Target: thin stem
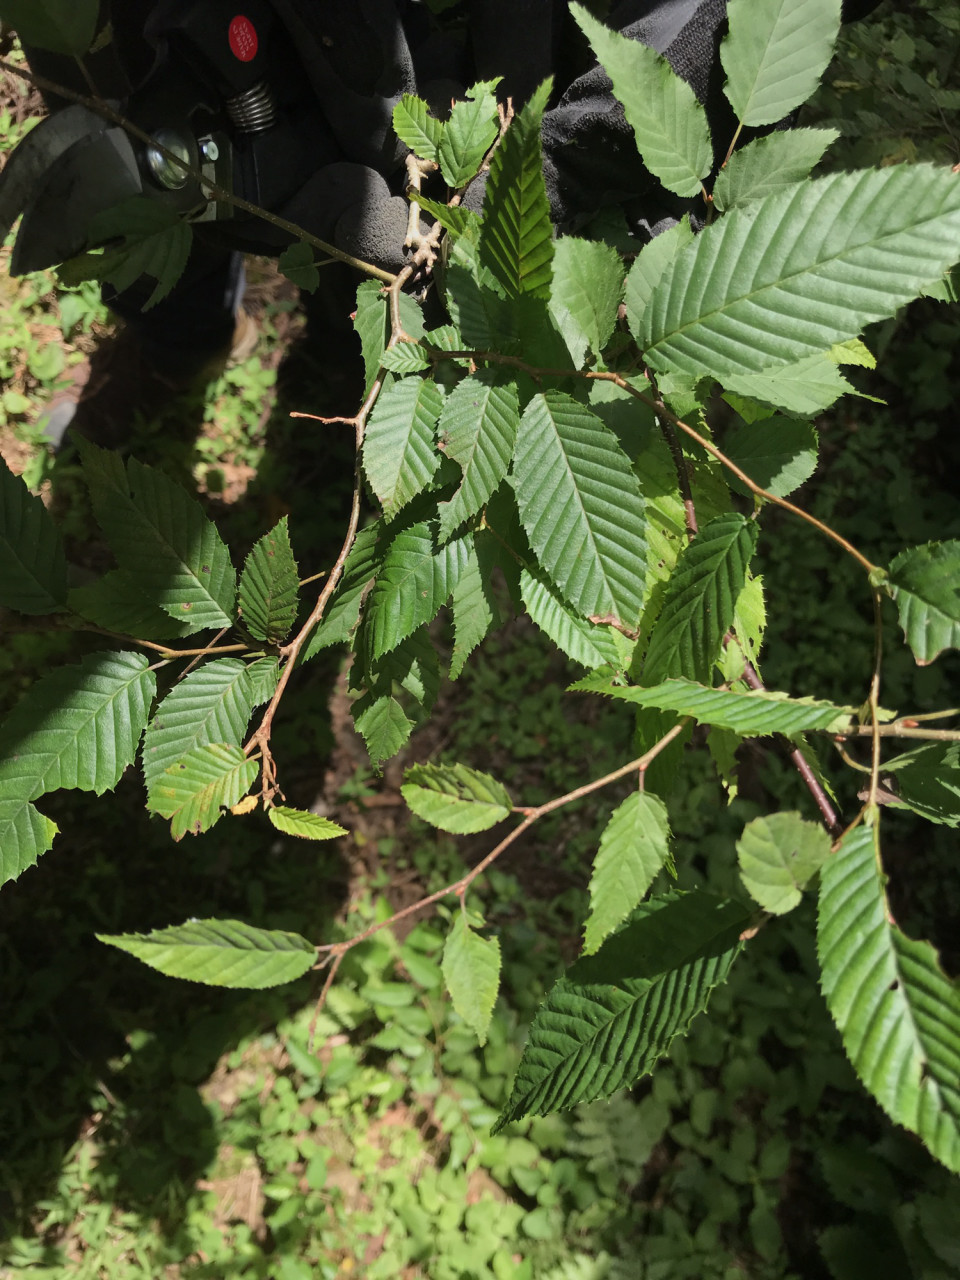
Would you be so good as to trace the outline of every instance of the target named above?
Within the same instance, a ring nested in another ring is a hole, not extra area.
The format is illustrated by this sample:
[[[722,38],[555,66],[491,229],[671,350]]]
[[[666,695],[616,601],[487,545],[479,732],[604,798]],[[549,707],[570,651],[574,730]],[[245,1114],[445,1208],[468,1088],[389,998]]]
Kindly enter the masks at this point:
[[[879,698],[883,651],[882,616],[882,599],[878,589],[873,588],[874,619],[874,663],[871,677],[868,701],[870,712],[870,723],[872,743],[870,784],[867,804],[871,807],[876,805],[879,786],[881,743],[879,731]]]
[[[625,388],[649,405],[657,412],[665,414],[674,425],[692,439],[741,480],[754,495],[792,513],[811,525],[824,535],[839,545],[869,573],[878,572],[879,568],[866,558],[860,551],[833,529],[812,515],[792,503],[769,492],[758,485],[739,467],[711,442],[669,410],[662,400],[656,400],[637,391],[625,383]]]
[[[688,468],[673,424],[657,411],[656,419],[673,460],[684,508],[688,540],[692,541],[698,533],[698,524]]]
[[[825,790],[800,749],[784,736],[776,735],[777,739],[785,753],[802,779],[820,811],[824,825],[829,834],[834,837],[838,836],[842,828],[837,814]],[[744,679],[750,688],[756,691],[765,691],[765,686],[757,671],[749,661],[745,659]]]
[[[277,685],[258,726],[243,750],[249,755],[258,745],[263,755],[262,792],[265,808],[276,790],[275,773],[270,746],[273,719],[290,679],[300,653],[312,632],[319,624],[342,575],[343,569],[354,543],[359,526],[362,492],[362,451],[367,421],[381,390],[384,372],[382,367],[360,410],[352,421],[355,431],[355,463],[353,492],[347,530],[340,551],[314,607],[295,638],[280,650],[284,662]],[[391,335],[386,350],[393,349],[403,333],[399,313],[399,292],[416,269],[412,265],[405,268],[390,284]]]
[[[682,732],[690,719],[686,717],[670,730],[643,755],[598,779],[585,784],[540,806],[520,811],[525,813],[523,820],[474,867],[467,874],[441,889],[400,910],[388,919],[374,924],[356,936],[344,942],[321,945],[317,950],[341,956],[382,929],[394,924],[451,894],[462,896],[473,882],[495,861],[531,826],[541,817],[586,796],[635,771],[642,774],[661,751]]]
[[[725,168],[731,157],[738,141],[743,128],[743,122],[739,121],[726,153],[723,161],[721,165],[721,170]]]
[[[960,741],[960,730],[935,730],[903,725],[899,720],[888,724],[872,724],[860,725],[837,731],[829,731],[831,737],[840,740],[862,737],[893,738],[901,738],[928,741]]]
[[[198,183],[207,198],[242,210],[271,224],[328,255],[388,284],[392,284],[397,278],[394,274],[355,257],[320,239],[301,227],[213,184],[197,169],[190,165],[101,99],[78,93],[43,76],[17,67],[4,59],[0,59],[0,69],[27,81],[36,87],[84,106],[125,130],[128,134],[158,151],[168,160],[179,166],[188,176]]]
[[[242,643],[226,645],[212,645],[204,647],[181,649],[115,632],[89,623],[84,619],[79,619],[84,625],[76,628],[149,649],[160,654],[167,660],[175,660],[181,658],[203,656],[210,654],[242,653],[250,650],[250,645]]]

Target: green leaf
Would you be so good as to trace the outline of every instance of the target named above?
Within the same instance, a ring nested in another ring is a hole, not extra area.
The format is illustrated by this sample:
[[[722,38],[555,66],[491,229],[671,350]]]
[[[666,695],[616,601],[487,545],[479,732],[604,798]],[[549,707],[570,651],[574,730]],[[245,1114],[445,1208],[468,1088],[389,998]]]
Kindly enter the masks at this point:
[[[776,496],[783,497],[792,492],[810,478],[816,468],[818,451],[818,434],[810,423],[779,417],[774,417],[736,426],[723,442],[723,452],[757,484]],[[750,491],[732,474],[729,481],[731,487],[744,494]]]
[[[456,1011],[484,1046],[499,986],[501,962],[499,942],[496,938],[484,939],[469,927],[464,911],[459,911],[456,915],[444,947],[442,966],[444,981]]]
[[[25,870],[36,863],[41,855],[49,850],[58,831],[57,825],[38,811],[33,804],[21,798],[4,798],[5,789],[0,783],[0,885],[16,879]]]
[[[67,602],[70,609],[84,619],[110,631],[147,640],[164,640],[178,638],[189,634],[190,627],[164,612],[133,573],[118,569],[110,571],[97,581],[87,586],[72,589],[68,594]]]
[[[321,841],[337,838],[348,834],[347,830],[326,817],[311,812],[283,806],[278,806],[267,809],[269,819],[273,826],[283,833],[310,840]]]
[[[393,127],[401,141],[417,155],[436,164],[439,160],[439,148],[444,135],[444,124],[430,116],[427,103],[419,97],[405,93],[393,109]]]
[[[363,466],[370,484],[381,503],[386,517],[391,518],[429,483],[439,465],[439,457],[434,447],[434,432],[443,404],[441,391],[432,379],[403,379],[380,394],[370,419],[363,444]]]
[[[458,237],[470,233],[475,239],[479,237],[480,215],[472,210],[457,206],[452,206],[418,195],[416,200],[425,214],[437,221],[449,232]],[[457,342],[451,349],[462,349],[462,342]],[[436,341],[435,337],[429,336],[431,341]],[[440,329],[433,332],[439,333]]]
[[[694,236],[689,218],[686,214],[676,225],[662,232],[641,249],[627,275],[625,287],[625,300],[628,322],[631,332],[638,340],[642,330],[642,318],[656,287],[668,266],[680,251],[693,241]]]
[[[490,564],[481,561],[480,548],[486,549],[485,535],[476,535],[468,541],[467,557],[459,576],[451,598],[454,627],[454,644],[450,662],[450,679],[455,681],[462,672],[467,659],[499,620],[499,612],[490,581]]]
[[[279,644],[286,638],[296,617],[299,594],[299,573],[289,540],[288,521],[285,515],[271,531],[260,538],[248,556],[240,579],[239,604],[245,626],[256,639]]]
[[[812,416],[827,409],[843,394],[856,393],[854,387],[842,374],[829,352],[820,352],[789,364],[774,366],[756,373],[727,374],[722,382],[729,392],[784,409],[788,412]]]
[[[62,788],[75,788],[100,794],[116,785],[125,768],[133,762],[157,683],[145,657],[134,653],[89,654],[79,665],[61,667],[37,681],[9,715],[0,730],[0,884],[15,878],[49,849],[58,828],[28,803],[46,792]]]
[[[897,778],[899,803],[933,822],[955,828],[960,826],[960,743],[940,742],[924,745],[883,763],[883,770]]]
[[[466,100],[455,102],[440,139],[437,156],[429,158],[438,160],[444,180],[454,190],[461,188],[476,174],[485,155],[497,137],[499,126],[495,88],[499,80],[476,84],[466,91]]]
[[[610,629],[584,620],[570,610],[543,579],[525,568],[521,570],[520,585],[523,604],[534,623],[572,660],[591,669],[607,665],[614,666],[619,664],[620,654]]]
[[[644,314],[641,344],[650,365],[702,377],[708,373],[725,381],[729,374],[756,373],[818,353],[859,334],[866,324],[890,316],[960,256],[960,186],[952,172],[925,164],[830,175],[754,201],[707,227],[667,267]]]
[[[857,715],[854,709],[808,698],[794,699],[784,694],[767,690],[743,692],[709,688],[685,679],[670,679],[649,687],[613,685],[610,672],[596,672],[585,677],[570,687],[572,691],[602,693],[640,706],[672,711],[681,716],[690,716],[701,723],[729,730],[745,737],[761,737],[781,733],[789,736],[809,730],[838,732],[850,727]]]
[[[424,371],[430,367],[430,360],[423,347],[416,343],[401,341],[395,346],[384,351],[382,359],[382,367],[401,376]]]
[[[316,947],[299,935],[284,931],[260,929],[239,921],[209,919],[192,921],[145,934],[97,935],[98,940],[127,952],[164,975],[221,987],[260,990],[294,980],[309,970],[316,961]]]
[[[166,613],[189,626],[187,634],[209,627],[231,626],[237,580],[226,546],[196,500],[159,471],[130,458],[126,475],[120,458],[78,437],[77,441],[95,515],[108,540],[120,567],[133,575]]]
[[[739,648],[744,659],[748,660],[756,667],[766,627],[767,618],[763,579],[761,575],[749,575],[735,605],[733,629],[736,645],[729,645],[729,649]],[[736,679],[740,678],[742,671],[738,671]]]
[[[590,882],[590,913],[585,924],[584,951],[588,954],[596,952],[605,939],[623,922],[643,899],[657,874],[671,859],[669,847],[669,818],[663,802],[654,795],[637,792],[627,797],[613,813],[602,835]]]
[[[422,625],[431,621],[449,598],[467,561],[469,542],[467,538],[455,539],[435,552],[429,525],[422,521],[397,534],[389,549],[367,605],[365,620],[374,658],[387,653]]]
[[[459,764],[447,765],[413,765],[407,770],[401,792],[410,809],[419,817],[442,830],[457,834],[470,834],[489,829],[509,816],[512,810],[512,802],[505,788],[490,775]]]
[[[313,293],[320,285],[320,276],[312,246],[302,241],[297,241],[287,247],[280,255],[277,262],[278,269],[301,290]]]
[[[133,762],[157,685],[146,656],[124,652],[90,654],[78,664],[58,668],[36,682],[0,727],[0,796],[20,795],[29,800],[59,788],[75,788],[102,794],[115,786],[124,770]]]
[[[494,1128],[495,1133],[507,1123],[528,1114],[541,1115],[612,1095],[652,1069],[674,1039],[706,1005],[714,988],[725,979],[741,947],[740,936],[750,917],[741,905],[700,892],[656,898],[640,905],[630,923],[607,940],[595,955],[580,960],[552,987],[534,1019],[509,1099]]]
[[[897,604],[901,628],[918,664],[925,665],[935,660],[943,650],[960,648],[960,540],[941,543],[931,543],[902,551],[891,564],[886,589]]]
[[[99,12],[99,0],[0,0],[0,18],[14,28],[23,43],[34,45],[52,52],[67,55],[81,55],[87,52],[93,40]]]
[[[5,462],[0,459],[0,605],[33,615],[47,614],[62,608],[67,596],[67,568],[63,544],[58,530],[40,498],[31,494],[22,480],[10,472]]]
[[[173,687],[161,702],[146,732],[142,755],[144,776],[148,789],[161,779],[168,769],[195,748],[213,743],[240,745],[254,707],[256,694],[248,667],[241,660],[229,657],[205,662]]]
[[[356,728],[363,738],[371,761],[374,766],[396,754],[408,740],[413,729],[413,724],[395,697],[389,694],[372,697],[366,695],[356,701],[353,708]]]
[[[681,554],[666,590],[662,611],[653,629],[642,671],[644,683],[652,686],[674,675],[707,684],[725,635],[733,621],[735,604],[746,580],[747,569],[755,549],[758,535],[757,525],[732,512],[715,518],[702,528]]]
[[[255,708],[266,703],[272,698],[277,686],[279,678],[279,659],[275,656],[264,656],[249,663],[247,667],[250,683],[252,708]]]
[[[199,834],[213,826],[222,815],[222,809],[234,806],[251,787],[257,776],[259,766],[254,760],[248,760],[240,746],[217,743],[207,743],[182,754],[175,764],[151,779],[148,790],[148,809],[171,820],[171,833],[174,840],[180,840],[185,833]]]
[[[536,394],[523,413],[514,462],[513,482],[522,523],[541,565],[574,609],[585,617],[612,618],[633,627],[643,605],[646,574],[645,512],[638,482],[614,435],[592,411],[562,392]]]
[[[754,140],[733,153],[717,177],[713,190],[713,201],[717,209],[724,211],[763,197],[803,181],[820,160],[827,149],[840,135],[837,129],[798,128],[775,132]]]
[[[380,568],[382,551],[378,543],[384,525],[379,521],[358,532],[346,562],[341,580],[327,608],[321,624],[309,639],[300,657],[299,662],[308,661],[324,648],[337,644],[348,643],[358,623],[364,594]]]
[[[841,0],[728,0],[728,32],[721,45],[720,56],[727,78],[725,93],[740,121],[749,126],[777,123],[812,95],[832,56],[840,25]]]
[[[781,812],[754,819],[746,825],[736,846],[741,880],[752,898],[765,910],[773,914],[784,914],[794,909],[801,901],[802,891],[831,855],[830,838],[821,826],[805,820],[797,812]]]
[[[611,31],[591,16],[585,8],[575,2],[569,8],[588,39],[598,60],[612,80],[614,94],[623,105],[627,121],[634,130],[639,151],[647,168],[669,190],[686,197],[697,195],[713,163],[713,151],[705,110],[690,85],[675,72],[667,60],[650,47]]]
[[[824,995],[856,1073],[893,1121],[915,1132],[938,1160],[954,1173],[960,1172],[960,987],[943,973],[932,945],[908,938],[892,923],[886,898],[876,828],[859,826],[843,840],[838,853],[822,868],[818,928],[818,946]]]
[[[571,237],[562,237],[554,246],[553,277],[549,307],[560,326],[560,312],[566,312],[579,346],[598,356],[609,341],[615,325],[624,287],[624,268],[619,254],[608,244]]]
[[[495,372],[484,370],[462,380],[446,398],[439,420],[440,449],[460,465],[463,475],[461,483],[451,501],[438,504],[441,540],[446,540],[461,524],[479,511],[506,475],[510,465],[520,419],[516,384],[499,385]]]
[[[488,268],[510,298],[527,294],[547,298],[552,274],[553,236],[549,205],[542,171],[540,125],[552,84],[548,80],[536,90],[512,122],[491,161],[485,196],[480,245],[480,262]],[[468,336],[461,317],[459,328]]]
[[[88,244],[108,246],[101,252],[88,252],[66,262],[57,270],[62,284],[75,285],[89,279],[108,280],[120,293],[130,288],[144,275],[152,276],[158,283],[141,309],[149,310],[170,293],[181,277],[191,251],[193,236],[192,228],[174,208],[145,196],[135,195],[92,217],[89,228]]]
[[[369,393],[378,376],[387,341],[388,301],[382,284],[375,280],[367,280],[357,288],[357,304],[353,319],[355,329],[360,339],[365,372],[364,397]]]

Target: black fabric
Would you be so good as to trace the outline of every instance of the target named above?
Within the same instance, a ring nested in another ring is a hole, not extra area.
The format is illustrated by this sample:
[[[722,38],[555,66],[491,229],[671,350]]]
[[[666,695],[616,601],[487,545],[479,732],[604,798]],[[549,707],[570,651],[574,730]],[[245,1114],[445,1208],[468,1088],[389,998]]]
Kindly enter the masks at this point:
[[[598,67],[564,0],[464,0],[437,20],[416,0],[269,0],[291,40],[339,156],[317,168],[277,212],[357,256],[394,270],[400,267],[407,206],[403,196],[405,149],[392,134],[392,110],[403,93],[421,93],[438,109],[472,81],[503,76],[498,94],[519,106],[548,75],[554,75],[553,95],[543,123],[544,168],[554,221],[563,230],[575,229],[605,204],[623,203],[633,226],[652,236],[688,211],[696,214],[703,204],[679,199],[662,189],[638,157],[632,132],[604,71]],[[609,25],[663,53],[706,106],[718,147],[725,147],[736,125],[725,98],[718,49],[725,28],[726,0],[620,0],[607,19]],[[129,61],[132,81],[145,74],[155,53],[141,38],[147,14],[169,0],[112,0],[118,45]],[[143,322],[157,332],[156,321],[175,312],[178,297],[195,322],[202,294],[186,280],[161,313]],[[221,250],[198,248],[194,280],[201,278],[203,253],[211,254],[210,280],[223,280],[230,261]],[[219,341],[226,322],[220,284],[207,291],[207,305],[220,316],[206,327]],[[844,20],[864,17],[879,0],[844,0]],[[245,247],[275,250],[277,243],[260,223],[248,223],[256,240]],[[136,314],[137,294],[114,302],[128,317]],[[480,207],[483,182],[471,188],[466,204]],[[223,244],[237,243],[224,223]],[[299,115],[293,110],[289,127],[296,128]],[[216,239],[215,224],[203,233]]]

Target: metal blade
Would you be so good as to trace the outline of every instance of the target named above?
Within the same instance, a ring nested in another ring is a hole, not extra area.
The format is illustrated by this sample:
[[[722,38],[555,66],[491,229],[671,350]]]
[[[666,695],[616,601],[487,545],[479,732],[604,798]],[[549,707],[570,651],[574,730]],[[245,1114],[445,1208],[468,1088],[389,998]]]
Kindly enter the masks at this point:
[[[76,103],[37,124],[11,154],[0,175],[0,240],[6,237],[17,217],[25,208],[48,171],[68,149],[85,137],[99,134],[107,129],[107,122],[84,106]]]
[[[96,135],[82,138],[63,153],[36,187],[24,214],[11,259],[11,275],[21,275],[59,263],[87,249],[90,222],[97,214],[142,191],[143,185],[133,148],[126,133],[121,128],[111,128]]]

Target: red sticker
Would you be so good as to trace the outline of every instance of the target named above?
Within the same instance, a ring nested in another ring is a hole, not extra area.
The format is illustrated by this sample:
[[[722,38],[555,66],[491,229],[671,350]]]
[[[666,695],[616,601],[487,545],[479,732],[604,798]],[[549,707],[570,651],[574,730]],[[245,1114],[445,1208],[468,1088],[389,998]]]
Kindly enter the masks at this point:
[[[255,57],[258,49],[258,38],[256,30],[252,22],[245,15],[237,15],[232,20],[229,27],[229,45],[232,52],[237,59],[243,62],[249,62]]]

